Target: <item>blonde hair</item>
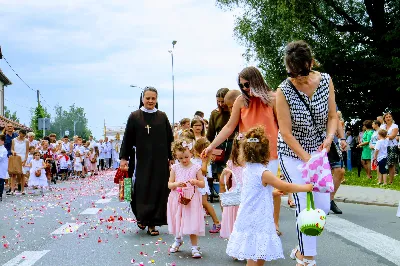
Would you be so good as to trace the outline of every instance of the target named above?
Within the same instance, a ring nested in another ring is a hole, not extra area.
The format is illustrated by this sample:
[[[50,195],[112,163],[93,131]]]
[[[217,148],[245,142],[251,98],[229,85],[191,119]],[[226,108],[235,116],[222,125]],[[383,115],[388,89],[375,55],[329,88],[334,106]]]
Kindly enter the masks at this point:
[[[194,146],[194,150],[197,154],[201,154],[203,150],[207,148],[210,144],[210,143],[207,138],[203,137],[201,138],[200,138],[195,142]]]
[[[192,149],[187,148],[189,147],[184,147],[184,144],[188,144],[192,143],[192,146],[193,145],[193,141],[189,139],[184,138],[180,138],[172,143],[171,148],[172,152],[175,158],[176,156],[176,152],[184,152],[188,149],[191,153],[193,149],[193,146],[192,147]]]

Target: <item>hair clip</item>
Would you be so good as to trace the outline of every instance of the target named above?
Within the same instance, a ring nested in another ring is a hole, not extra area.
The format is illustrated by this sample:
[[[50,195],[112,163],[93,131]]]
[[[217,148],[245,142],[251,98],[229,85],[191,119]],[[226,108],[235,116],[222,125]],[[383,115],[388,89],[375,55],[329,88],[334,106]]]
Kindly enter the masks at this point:
[[[183,141],[182,146],[182,147],[187,148],[190,150],[192,150],[193,146],[193,143],[188,143],[185,141]]]
[[[259,139],[257,138],[249,138],[248,137],[247,142],[254,143],[258,143],[259,141]]]

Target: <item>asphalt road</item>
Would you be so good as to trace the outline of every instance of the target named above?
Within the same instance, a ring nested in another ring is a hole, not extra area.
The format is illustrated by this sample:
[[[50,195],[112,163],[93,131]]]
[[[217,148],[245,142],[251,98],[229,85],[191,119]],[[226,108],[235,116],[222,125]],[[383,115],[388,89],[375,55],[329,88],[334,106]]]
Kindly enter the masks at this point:
[[[216,235],[207,234],[198,241],[204,258],[197,260],[191,259],[189,240],[183,245],[180,253],[168,254],[168,248],[174,238],[167,234],[167,227],[160,227],[160,237],[149,237],[145,231],[140,231],[137,227],[128,204],[117,200],[117,190],[112,181],[112,172],[94,179],[74,180],[58,184],[50,191],[46,192],[44,197],[37,195],[16,196],[4,198],[0,205],[0,234],[1,248],[0,265],[12,266],[49,265],[141,265],[163,265],[167,266],[178,265],[242,265],[246,263],[234,261],[225,254],[227,241]],[[318,252],[317,261],[318,265],[340,266],[359,265],[377,266],[386,265],[400,265],[400,218],[396,217],[396,208],[339,203],[340,208],[344,211],[343,215],[328,215],[326,229],[318,240]],[[281,218],[282,241],[286,259],[272,262],[265,265],[296,265],[289,257],[290,250],[296,245],[295,223],[293,210],[288,208],[283,199]],[[221,210],[215,205],[219,216]],[[213,224],[208,216],[208,223]]]

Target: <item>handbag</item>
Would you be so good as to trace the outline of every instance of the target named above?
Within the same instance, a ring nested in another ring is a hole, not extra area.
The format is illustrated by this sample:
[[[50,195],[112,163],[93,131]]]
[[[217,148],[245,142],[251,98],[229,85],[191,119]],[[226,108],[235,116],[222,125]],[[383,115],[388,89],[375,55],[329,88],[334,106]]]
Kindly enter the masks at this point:
[[[333,141],[332,142],[332,146],[335,148],[331,148],[328,153],[328,158],[330,163],[339,162],[340,160],[343,164],[343,160],[342,153],[339,148],[337,144]],[[302,102],[303,103],[310,114],[311,120],[316,129],[316,125],[317,125],[314,119],[313,114],[310,107],[303,98],[293,84],[288,78],[287,80],[292,89],[294,90],[298,97]],[[323,140],[321,132],[318,131],[317,133],[322,143],[323,143],[324,140]]]
[[[122,203],[124,200],[124,179],[123,179],[119,181],[119,199]]]
[[[196,190],[195,191],[195,187],[193,185],[194,191],[191,197],[192,198],[187,198],[183,196],[183,192],[182,190],[179,194],[179,200],[178,200],[180,204],[187,205],[190,203],[193,198],[194,195]]]
[[[226,177],[226,175],[224,175],[224,180],[226,192],[222,193],[219,193],[221,204],[222,207],[235,206],[236,206],[240,205],[241,199],[241,193],[240,184],[237,179],[234,173],[230,170],[226,168],[225,170],[231,172],[233,178],[235,179],[236,185],[234,189],[230,191],[228,191]]]
[[[118,168],[115,175],[114,179],[114,183],[117,184],[119,184],[122,179],[123,181],[123,179],[128,177],[128,171],[125,171],[120,168]]]
[[[12,155],[9,157],[8,164],[8,171],[9,175],[17,175],[22,174],[22,161],[20,156],[16,155]]]
[[[220,162],[225,162],[225,154],[227,147],[227,143],[225,143],[225,147],[226,148],[222,149],[217,148],[212,151],[213,161],[213,162],[222,163]]]
[[[131,194],[132,190],[131,192],[132,186],[132,179],[130,178],[124,178],[124,200],[128,202],[132,201],[131,200]]]
[[[299,214],[297,220],[297,224],[299,228],[302,233],[308,236],[319,236],[322,232],[324,228],[326,221],[326,215],[324,211],[320,209],[315,209],[313,196],[313,192],[307,192],[307,208],[303,209]]]

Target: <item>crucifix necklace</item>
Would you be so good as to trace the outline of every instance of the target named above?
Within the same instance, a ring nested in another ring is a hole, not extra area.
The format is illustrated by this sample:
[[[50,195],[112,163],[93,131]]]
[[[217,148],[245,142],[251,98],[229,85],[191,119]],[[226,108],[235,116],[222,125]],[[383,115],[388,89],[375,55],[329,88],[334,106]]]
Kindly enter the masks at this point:
[[[148,125],[144,128],[146,128],[148,132],[148,136],[149,135],[149,131],[151,127]]]

